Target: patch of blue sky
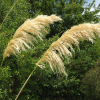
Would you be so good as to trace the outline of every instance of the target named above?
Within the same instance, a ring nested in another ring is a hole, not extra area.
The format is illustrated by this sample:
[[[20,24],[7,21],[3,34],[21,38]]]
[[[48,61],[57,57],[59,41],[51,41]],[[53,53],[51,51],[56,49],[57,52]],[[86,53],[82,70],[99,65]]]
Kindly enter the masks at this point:
[[[100,3],[100,0],[95,0],[95,5],[97,8]],[[93,0],[84,0],[88,2],[89,3],[87,4],[92,3]],[[90,11],[94,11],[94,7],[93,9],[92,7]],[[99,13],[96,15],[100,15],[100,11]]]

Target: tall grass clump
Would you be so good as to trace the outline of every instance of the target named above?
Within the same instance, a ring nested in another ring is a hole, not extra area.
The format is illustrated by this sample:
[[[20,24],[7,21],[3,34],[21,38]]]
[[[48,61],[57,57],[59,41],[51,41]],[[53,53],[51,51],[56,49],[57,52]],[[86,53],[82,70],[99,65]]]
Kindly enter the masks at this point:
[[[95,24],[86,23],[78,25],[72,27],[71,29],[66,31],[57,41],[53,42],[49,48],[44,54],[42,58],[36,63],[36,65],[42,68],[46,67],[45,66],[44,62],[49,63],[50,67],[54,72],[54,70],[58,71],[59,69],[59,73],[65,73],[63,74],[67,75],[64,68],[63,58],[66,57],[67,59],[68,64],[70,59],[68,59],[72,56],[72,52],[74,52],[74,49],[72,45],[75,44],[79,49],[79,41],[88,40],[93,43],[95,38],[95,34],[93,33],[96,33],[96,35],[100,36],[100,26],[99,24]],[[61,18],[57,16],[53,15],[49,16],[45,15],[41,15],[33,19],[29,19],[24,22],[24,24],[19,27],[16,31],[13,37],[8,44],[3,54],[3,59],[7,57],[8,57],[13,54],[15,55],[20,53],[22,51],[20,50],[27,51],[27,49],[31,49],[31,45],[35,45],[33,43],[34,39],[35,41],[37,36],[39,38],[42,40],[42,35],[41,31],[47,33],[45,27],[49,27],[49,24],[53,24],[56,20],[57,21],[61,20]],[[70,47],[70,51],[69,49]],[[36,36],[33,36],[34,35]]]
[[[99,24],[95,24],[85,23],[83,24],[81,24],[74,26],[70,29],[63,33],[63,35],[56,41],[52,43],[48,50],[47,50],[39,61],[37,61],[36,66],[29,76],[19,92],[15,100],[17,100],[17,99],[21,92],[24,87],[30,78],[33,72],[35,71],[36,67],[45,68],[45,67],[47,64],[48,63],[53,72],[56,71],[59,73],[64,73],[67,77],[68,75],[65,70],[64,62],[63,62],[65,57],[67,60],[66,59],[67,65],[70,61],[71,56],[72,58],[72,53],[75,53],[74,46],[72,45],[76,45],[78,48],[79,50],[79,42],[82,41],[87,40],[93,43],[95,43],[94,42],[96,35],[99,36],[100,36],[100,26]],[[41,38],[43,37],[43,33],[48,33],[46,29],[46,27],[49,28],[49,25],[54,23],[54,22],[62,20],[61,18],[55,15],[48,16],[46,15],[40,15],[33,19],[29,19],[24,22],[16,31],[13,37],[8,44],[4,51],[3,56],[3,60],[11,55],[19,55],[22,49],[24,51],[28,51],[28,49],[31,49],[33,45],[34,47],[34,42],[35,40],[36,42],[38,37],[40,40],[44,40]]]
[[[1,65],[1,66],[3,65],[3,61],[4,61],[6,57],[10,57],[12,55],[18,55],[22,52],[20,51],[26,51],[26,52],[34,46],[34,42],[36,42],[38,38],[43,41],[43,35],[48,33],[48,31],[47,31],[50,26],[50,24],[54,24],[54,22],[61,21],[62,19],[60,17],[53,14],[51,16],[43,15],[39,15],[35,18],[33,19],[29,19],[24,22],[16,31],[13,37],[8,44],[4,51],[3,55],[3,59]]]
[[[55,15],[48,16],[46,15],[40,15],[38,16],[34,19],[29,19],[24,22],[16,31],[13,37],[8,44],[5,50],[4,51],[3,55],[3,59],[7,57],[8,57],[13,54],[15,55],[20,53],[22,51],[20,50],[26,51],[31,48],[31,45],[35,45],[33,43],[33,41],[36,41],[36,37],[41,39],[42,41],[42,38],[43,34],[41,33],[46,32],[47,34],[46,28],[44,27],[49,27],[50,24],[52,24],[57,21],[61,20],[61,18]]]

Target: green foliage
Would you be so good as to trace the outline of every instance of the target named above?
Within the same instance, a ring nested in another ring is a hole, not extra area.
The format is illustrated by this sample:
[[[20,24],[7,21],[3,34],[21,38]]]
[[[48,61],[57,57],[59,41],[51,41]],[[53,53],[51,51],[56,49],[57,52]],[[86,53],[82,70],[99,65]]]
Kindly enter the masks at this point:
[[[84,100],[99,100],[100,98],[100,66],[94,68],[92,68],[87,72],[86,73],[83,79],[82,80],[82,91],[85,95]]]
[[[67,86],[66,90],[70,90],[68,92],[68,94],[66,94],[69,99],[67,100],[77,100],[75,99],[79,100],[83,100],[84,96],[83,92],[80,91],[82,91],[82,87],[80,86],[82,78],[83,78],[85,72],[87,72],[90,68],[94,67],[95,63],[96,60],[99,59],[99,50],[98,48],[94,48],[98,46],[99,47],[96,43],[94,44],[89,43],[91,42],[83,41],[85,42],[81,42],[80,44],[81,48],[80,46],[80,52],[76,47],[76,51],[74,55],[73,54],[73,58],[70,59],[72,59],[70,63],[68,64],[66,64],[66,60],[64,61],[66,66],[66,70],[68,74],[68,79],[72,79],[74,80],[73,82],[69,82],[69,84]]]
[[[100,49],[99,42],[100,41],[98,38],[94,45],[89,42],[88,41],[80,42],[80,51],[76,48],[78,47],[74,47],[76,53],[75,53],[71,59],[71,61],[68,65],[66,62],[67,59],[64,60],[65,65],[66,67],[66,71],[68,74],[68,78],[62,75],[59,75],[59,73],[53,73],[47,64],[45,69],[37,68],[35,72],[33,74],[26,86],[19,97],[19,100],[25,99],[29,100],[33,99],[34,100],[52,100],[50,99],[57,100],[66,100],[66,98],[69,100],[83,100],[84,96],[84,93],[82,92],[81,81],[83,77],[85,72],[87,72],[90,68],[94,67],[95,62],[99,57],[99,47]],[[16,57],[12,56],[10,58],[6,58],[4,62],[3,66],[7,65],[11,68],[10,73],[11,77],[10,78],[13,82],[12,86],[11,96],[8,97],[12,99],[12,100],[16,97],[15,96],[18,92],[28,76],[34,68],[35,66],[35,64],[40,58],[43,54],[49,47],[52,42],[58,39],[58,36],[54,36],[53,38],[49,38],[48,40],[44,38],[44,40],[42,43],[39,39],[38,42],[39,43],[35,43],[35,47],[27,52],[22,52],[20,56]],[[8,82],[9,78],[6,79]],[[5,98],[6,98],[4,94],[3,96]]]
[[[35,67],[35,63],[39,60],[45,51],[49,48],[50,44],[58,39],[61,34],[72,26],[80,23],[87,22],[93,22],[91,21],[97,22],[100,20],[98,15],[94,15],[99,11],[100,7],[95,8],[95,11],[93,12],[90,11],[90,7],[93,7],[94,3],[93,4],[89,4],[85,9],[84,6],[84,0],[78,0],[78,2],[74,2],[77,0],[68,0],[71,2],[66,2],[66,0],[20,0],[14,8],[6,20],[0,31],[0,64],[2,61],[2,55],[5,48],[10,39],[12,38],[15,31],[25,20],[31,16],[42,14],[50,15],[50,14],[54,13],[61,16],[63,20],[59,23],[58,22],[51,26],[50,31],[49,29],[50,35],[46,36],[47,38],[44,37],[43,41],[38,40],[36,41],[39,41],[34,43],[35,47],[33,46],[31,50],[28,50],[28,52],[21,52],[20,56],[14,57],[16,56],[12,56],[4,60],[3,67],[0,67],[0,99],[3,100],[14,100],[21,87],[24,83],[27,78],[34,68]],[[77,47],[73,45],[75,50],[75,55],[73,52],[73,56],[71,59],[69,65],[67,62],[66,64],[67,60],[66,58],[63,60],[66,67],[66,71],[68,74],[68,78],[67,78],[63,75],[59,75],[59,73],[53,73],[47,64],[45,69],[37,68],[35,72],[33,74],[26,86],[20,95],[18,100],[52,100],[50,99],[57,100],[82,100],[88,96],[89,93],[89,96],[91,91],[85,91],[83,90],[88,88],[91,90],[90,85],[95,81],[94,85],[97,84],[98,88],[100,83],[99,81],[99,77],[94,78],[92,81],[92,77],[94,77],[97,75],[96,71],[99,72],[98,69],[92,69],[89,71],[93,73],[93,75],[87,72],[89,69],[94,67],[95,63],[99,58],[100,52],[100,41],[98,38],[93,45],[89,41],[80,42],[80,52]],[[0,5],[1,3],[0,10],[0,23],[1,23],[13,4],[13,0],[9,0],[9,2],[4,0],[0,0]],[[98,94],[100,93],[99,88],[95,89],[96,94],[92,94],[94,95],[98,98],[100,98]],[[81,84],[82,81],[86,82],[86,77],[90,77],[89,83],[85,84]],[[28,1],[32,2],[30,4]],[[85,72],[87,74],[84,76]],[[55,35],[53,34],[58,33]],[[52,36],[52,38],[49,37]],[[90,99],[85,99],[88,100]]]
[[[100,21],[100,16],[96,15],[100,10],[100,6],[99,4],[97,8],[94,3],[96,2],[94,0],[90,3],[89,4],[85,2],[87,1],[83,0],[30,0],[28,1],[32,4],[32,8],[31,12],[34,16],[37,12],[38,11],[42,12],[42,14],[50,15],[53,14],[60,15],[63,20],[59,23],[57,22],[55,25],[51,26],[51,30],[49,36],[48,34],[47,38],[51,37],[56,34],[59,34],[61,36],[65,30],[70,29],[73,25],[77,25],[81,23],[87,22],[91,23],[89,22],[94,22],[96,23]],[[94,11],[91,11],[91,8],[94,8]]]
[[[4,27],[5,25],[6,29],[10,29],[14,28],[16,30],[26,19],[30,18],[29,10],[31,9],[31,4],[29,3],[25,0],[21,0],[18,2],[17,3],[13,9],[8,16],[4,24]],[[11,8],[13,6],[14,2],[14,0],[5,1],[1,0],[0,1],[0,5],[1,3],[0,10],[0,23],[2,23],[2,22]]]
[[[0,0],[0,22],[1,24],[5,16],[9,10],[11,5],[11,2],[5,1]],[[10,0],[10,1],[11,1],[12,0]],[[1,18],[1,16],[2,16],[2,17]]]
[[[95,22],[95,23],[99,22],[100,18],[100,16],[96,15],[99,11],[100,9],[100,5],[99,3],[97,8],[95,4],[94,5],[95,1],[96,0],[93,0],[91,4],[90,2],[87,6],[86,4],[85,10],[83,16],[87,23],[88,22]],[[94,11],[90,11],[92,7],[93,9],[94,7]]]
[[[6,100],[9,96],[9,94],[10,96],[12,91],[11,87],[13,83],[13,79],[12,81],[11,76],[12,78],[11,74],[11,70],[9,66],[5,67],[7,66],[3,67],[4,68],[0,67],[0,99],[2,100]],[[10,99],[11,98],[7,99],[10,100]]]

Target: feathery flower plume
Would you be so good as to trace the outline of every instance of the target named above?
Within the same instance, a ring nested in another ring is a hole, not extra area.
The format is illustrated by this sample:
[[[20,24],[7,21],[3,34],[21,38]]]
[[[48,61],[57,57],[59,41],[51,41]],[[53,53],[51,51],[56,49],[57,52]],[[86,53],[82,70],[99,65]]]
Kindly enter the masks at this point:
[[[33,19],[29,19],[24,22],[16,31],[13,37],[8,44],[3,54],[3,58],[9,57],[9,56],[13,54],[15,55],[20,53],[22,51],[20,50],[27,51],[27,47],[29,49],[32,47],[28,44],[34,45],[32,41],[35,40],[36,42],[36,38],[33,36],[37,36],[36,37],[41,39],[42,41],[42,38],[43,34],[41,33],[45,32],[47,33],[46,29],[45,28],[45,27],[49,27],[49,25],[54,23],[54,22],[62,20],[59,16],[53,15],[49,16],[45,15],[41,15],[37,16],[37,17]]]
[[[100,35],[100,25],[98,24],[93,24],[85,23],[83,24],[79,24],[81,25],[74,26],[69,30],[66,31],[56,42],[52,43],[48,50],[44,53],[43,57],[36,63],[36,65],[42,68],[46,67],[45,66],[45,62],[49,63],[50,67],[53,71],[56,70],[57,70],[61,73],[65,73],[63,74],[67,75],[67,72],[66,74],[65,69],[63,61],[62,60],[64,55],[66,57],[69,62],[69,59],[72,55],[71,51],[75,52],[74,51],[74,50],[72,46],[72,44],[75,44],[79,49],[78,45],[79,47],[79,41],[82,40],[88,40],[92,42],[93,44],[95,36],[94,33],[96,33],[99,37]],[[70,52],[68,48],[72,49],[71,50]]]

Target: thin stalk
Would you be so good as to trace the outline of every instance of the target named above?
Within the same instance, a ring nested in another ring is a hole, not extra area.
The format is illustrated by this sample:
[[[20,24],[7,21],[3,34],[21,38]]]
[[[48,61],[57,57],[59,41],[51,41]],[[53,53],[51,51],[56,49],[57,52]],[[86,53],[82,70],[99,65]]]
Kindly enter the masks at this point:
[[[27,79],[20,90],[15,99],[16,100],[17,100],[20,94],[25,86],[32,75],[35,70],[36,70],[37,66],[36,66]]]
[[[13,4],[13,5],[7,14],[0,26],[0,30],[1,28],[1,27],[8,16],[14,7],[15,5],[18,1],[18,0]]]
[[[1,67],[2,67],[4,59],[4,57],[1,63]]]

